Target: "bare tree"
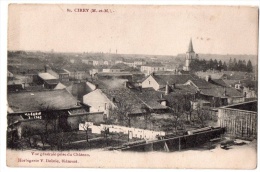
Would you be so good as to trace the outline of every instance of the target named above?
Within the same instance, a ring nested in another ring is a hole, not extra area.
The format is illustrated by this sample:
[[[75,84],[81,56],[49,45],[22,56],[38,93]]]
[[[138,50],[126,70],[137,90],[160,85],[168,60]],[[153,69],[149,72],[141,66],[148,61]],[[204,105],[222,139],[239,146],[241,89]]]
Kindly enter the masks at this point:
[[[89,135],[88,132],[89,134],[89,130],[90,124],[89,123],[85,124],[87,123],[82,124],[82,122],[80,125],[85,132],[86,136],[86,140],[88,144],[89,140]]]
[[[111,116],[114,116],[116,118],[120,125],[125,125],[129,127],[131,127],[131,119],[130,115],[131,113],[134,109],[133,105],[124,103],[121,101],[117,102],[115,102],[113,103],[117,106],[113,108],[110,108],[110,112]]]
[[[206,122],[209,118],[208,109],[199,104],[195,110],[195,117],[201,127],[205,127],[206,126]]]
[[[141,110],[143,114],[145,123],[145,129],[147,129],[147,126],[149,122],[152,122],[150,121],[151,117],[151,111],[152,113],[151,109],[150,109],[144,104],[141,105]]]
[[[174,130],[177,135],[178,127],[182,128],[184,127],[185,115],[186,112],[189,107],[185,98],[183,97],[178,97],[178,99],[176,98],[170,102],[168,106],[169,108],[170,114],[172,115]]]

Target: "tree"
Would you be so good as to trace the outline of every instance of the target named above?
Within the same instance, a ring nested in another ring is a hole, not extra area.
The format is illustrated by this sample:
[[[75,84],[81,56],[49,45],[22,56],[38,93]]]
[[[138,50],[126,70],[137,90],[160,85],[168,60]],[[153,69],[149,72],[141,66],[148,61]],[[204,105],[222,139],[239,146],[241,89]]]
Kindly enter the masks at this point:
[[[90,124],[88,123],[80,123],[80,125],[85,132],[86,136],[86,140],[88,144],[89,141],[89,135],[88,135]]]
[[[207,113],[208,109],[204,107],[202,107],[199,103],[198,105],[194,112],[195,112],[195,117],[197,121],[200,125],[200,127],[204,127],[206,126],[206,122],[209,118],[208,111]]]
[[[234,69],[234,65],[232,59],[230,58],[228,65],[228,70],[231,71]]]
[[[207,63],[205,59],[203,59],[200,61],[201,67],[202,65],[201,69],[202,71],[206,71],[208,68]]]
[[[219,60],[217,70],[221,71],[223,69],[223,65],[221,60]]]
[[[237,71],[243,71],[243,64],[242,60],[239,60],[237,66]]]
[[[223,67],[222,67],[224,71],[227,71],[228,68],[225,61],[223,64]]]
[[[236,58],[234,58],[233,61],[233,69],[231,70],[235,71],[238,71],[239,70],[238,65]]]
[[[247,72],[253,72],[253,68],[252,64],[250,60],[248,60],[246,68],[247,68]]]
[[[217,70],[218,68],[218,63],[216,59],[213,61],[213,69]]]
[[[148,122],[150,121],[151,117],[151,110],[144,104],[141,105],[141,110],[143,113],[144,118],[145,122],[145,129],[147,129]]]
[[[109,108],[109,112],[111,115],[111,116],[115,117],[117,121],[120,125],[124,125],[130,127],[131,127],[131,117],[128,115],[134,110],[134,106],[132,104],[128,104],[124,103],[121,101],[116,102],[115,100],[114,105],[115,103],[116,107],[111,107]]]
[[[212,70],[214,67],[214,62],[211,58],[208,65],[210,70]]]
[[[173,128],[174,126],[175,133],[177,133],[178,127],[184,128],[184,121],[188,120],[188,116],[187,112],[191,110],[191,106],[188,97],[182,96],[176,96],[171,102],[170,101],[168,106],[169,108],[171,116],[172,114],[173,120]],[[187,116],[184,115],[187,114]]]

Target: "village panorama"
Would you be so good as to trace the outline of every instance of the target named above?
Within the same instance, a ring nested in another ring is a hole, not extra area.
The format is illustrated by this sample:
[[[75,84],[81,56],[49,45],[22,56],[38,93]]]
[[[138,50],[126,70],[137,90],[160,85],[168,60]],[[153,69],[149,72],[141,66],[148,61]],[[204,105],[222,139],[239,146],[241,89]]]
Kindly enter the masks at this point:
[[[233,147],[249,144],[256,140],[257,132],[257,74],[256,59],[247,55],[213,55],[196,53],[196,45],[192,38],[187,43],[187,51],[175,56],[144,55],[130,54],[119,54],[117,50],[106,52],[63,53],[52,50],[48,52],[40,51],[8,51],[7,96],[8,105],[7,114],[8,123],[7,134],[7,149],[22,150],[57,150],[61,151],[99,149],[110,151],[137,151],[141,152],[156,151],[166,152],[183,151],[195,148],[210,149],[217,147],[227,150]]]

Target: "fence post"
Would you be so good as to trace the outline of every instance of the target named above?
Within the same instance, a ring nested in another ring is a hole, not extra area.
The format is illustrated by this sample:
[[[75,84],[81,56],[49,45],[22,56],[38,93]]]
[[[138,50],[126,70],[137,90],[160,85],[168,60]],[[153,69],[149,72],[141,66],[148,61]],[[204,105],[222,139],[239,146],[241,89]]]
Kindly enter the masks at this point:
[[[180,137],[179,138],[179,152],[181,149]]]

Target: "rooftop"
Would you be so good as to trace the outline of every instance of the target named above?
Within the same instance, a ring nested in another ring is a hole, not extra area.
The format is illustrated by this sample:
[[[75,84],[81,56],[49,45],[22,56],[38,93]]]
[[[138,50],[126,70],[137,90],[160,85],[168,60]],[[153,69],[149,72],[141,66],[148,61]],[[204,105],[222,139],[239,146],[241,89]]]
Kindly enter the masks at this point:
[[[123,70],[129,68],[129,66],[123,63],[118,63],[116,64],[111,66],[110,69],[122,69]]]
[[[38,76],[44,80],[47,80],[58,79],[52,75],[48,73],[39,73]]]
[[[77,101],[69,92],[64,89],[63,90],[41,91],[20,92],[14,93],[9,93],[7,97],[8,101],[9,108],[15,113],[29,112],[42,111],[49,109],[50,110],[54,110],[67,109],[79,107],[78,105],[77,107]]]
[[[59,81],[58,79],[52,79],[48,80],[45,80],[46,83],[50,85],[56,85],[60,82]]]
[[[143,65],[141,66],[152,67],[163,67],[165,66],[159,63],[151,63],[149,64]]]
[[[109,99],[112,101],[114,100],[113,104],[114,103],[118,108],[124,108],[119,106],[126,106],[127,109],[129,109],[129,113],[134,114],[138,113],[142,113],[143,112],[142,109],[143,102],[139,99],[138,98],[130,89],[126,88],[117,88],[113,89],[102,89],[102,91],[107,97]]]
[[[201,93],[202,94],[203,94],[216,97],[243,97],[242,93],[235,89],[236,88],[228,87],[225,88],[221,87],[216,87],[212,88],[202,88],[200,89]],[[226,96],[225,93],[225,89],[226,91]]]
[[[194,79],[196,78],[191,75],[164,75],[155,74],[151,76],[157,81],[159,85],[166,85],[168,81],[169,84],[183,84],[187,82],[189,80]]]
[[[225,109],[227,108],[228,109],[234,109],[247,111],[256,112],[257,114],[257,100],[254,101],[246,102],[230,105],[228,106],[220,107]]]
[[[65,70],[61,69],[54,69],[52,70],[59,74],[68,74]]]
[[[223,79],[211,79],[210,81],[211,83],[216,85],[225,87],[229,87],[229,85],[225,83]]]

